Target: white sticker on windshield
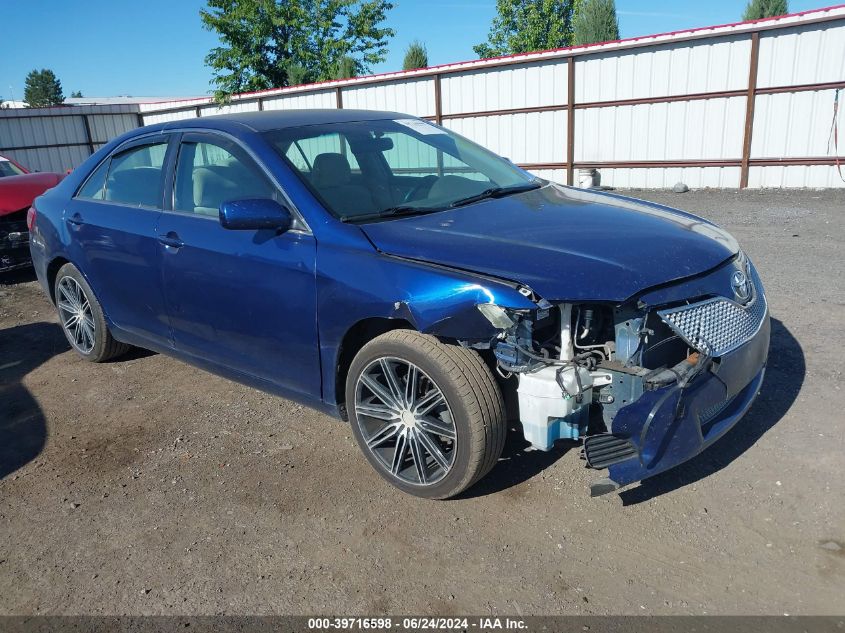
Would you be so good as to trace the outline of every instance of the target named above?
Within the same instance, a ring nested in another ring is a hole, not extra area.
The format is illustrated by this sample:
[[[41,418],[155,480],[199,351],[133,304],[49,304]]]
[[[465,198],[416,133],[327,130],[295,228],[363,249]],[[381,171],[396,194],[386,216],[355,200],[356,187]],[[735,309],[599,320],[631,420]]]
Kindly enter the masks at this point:
[[[439,128],[425,121],[416,119],[399,119],[394,121],[394,122],[404,126],[422,135],[428,135],[445,134],[445,132]]]
[[[9,159],[6,158],[2,156],[0,156],[0,162],[10,162]]]

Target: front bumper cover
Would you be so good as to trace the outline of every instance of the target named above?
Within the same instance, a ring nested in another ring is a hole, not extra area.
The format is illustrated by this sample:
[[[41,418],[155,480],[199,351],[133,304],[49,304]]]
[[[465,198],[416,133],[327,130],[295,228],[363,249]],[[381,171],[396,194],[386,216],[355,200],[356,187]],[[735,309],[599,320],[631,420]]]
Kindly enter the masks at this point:
[[[710,359],[702,371],[686,385],[682,386],[677,383],[645,393],[633,403],[619,410],[610,429],[612,436],[629,441],[635,449],[632,457],[608,466],[608,478],[595,483],[591,490],[594,496],[666,471],[690,459],[708,447],[733,427],[749,409],[762,384],[768,354],[770,335],[769,316],[766,312],[763,323],[755,335],[739,348],[717,359]]]

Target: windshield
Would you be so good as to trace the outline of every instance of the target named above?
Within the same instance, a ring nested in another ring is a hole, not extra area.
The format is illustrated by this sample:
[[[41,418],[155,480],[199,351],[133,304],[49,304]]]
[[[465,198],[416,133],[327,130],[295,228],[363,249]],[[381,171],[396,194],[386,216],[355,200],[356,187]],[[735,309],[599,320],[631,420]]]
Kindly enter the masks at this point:
[[[265,137],[311,190],[335,216],[347,221],[376,220],[392,216],[430,212],[538,187],[536,179],[506,160],[454,133],[419,119],[397,119],[335,123],[277,130],[265,133]]]
[[[4,157],[0,156],[0,177],[7,176],[23,175],[25,172],[21,169],[14,163]]]

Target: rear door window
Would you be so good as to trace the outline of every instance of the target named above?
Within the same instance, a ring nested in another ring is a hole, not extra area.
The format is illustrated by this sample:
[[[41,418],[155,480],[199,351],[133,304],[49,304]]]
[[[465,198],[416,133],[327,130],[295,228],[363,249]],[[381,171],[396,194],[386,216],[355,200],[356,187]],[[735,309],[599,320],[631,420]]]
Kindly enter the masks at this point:
[[[162,208],[162,171],[167,148],[167,141],[133,147],[115,155],[111,159],[103,197],[106,201],[140,207],[146,207],[158,209]]]
[[[107,159],[92,173],[77,194],[77,198],[82,198],[96,200],[103,200],[105,197],[105,184],[111,159]]]

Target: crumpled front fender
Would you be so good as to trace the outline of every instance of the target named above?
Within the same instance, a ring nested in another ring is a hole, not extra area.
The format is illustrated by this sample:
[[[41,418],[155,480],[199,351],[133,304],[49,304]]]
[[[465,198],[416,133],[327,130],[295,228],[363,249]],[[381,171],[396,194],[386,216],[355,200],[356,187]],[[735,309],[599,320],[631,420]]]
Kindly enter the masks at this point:
[[[371,319],[392,319],[405,321],[420,332],[470,343],[481,343],[492,340],[499,332],[478,310],[477,305],[491,303],[518,310],[538,309],[536,302],[520,293],[518,284],[438,265],[356,249],[340,254],[324,249],[318,261],[318,303],[320,347],[323,381],[323,400],[330,404],[336,403],[335,378],[339,350],[345,335],[360,322]],[[349,273],[350,268],[355,270],[354,276]]]

